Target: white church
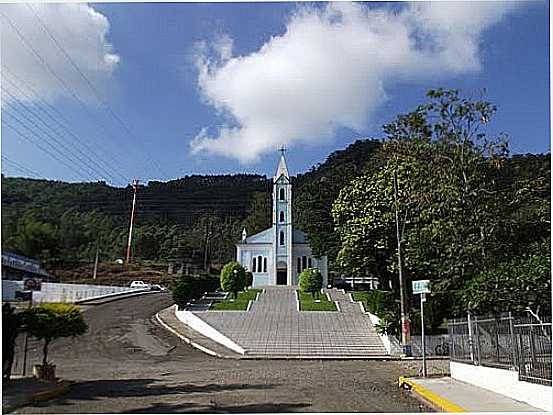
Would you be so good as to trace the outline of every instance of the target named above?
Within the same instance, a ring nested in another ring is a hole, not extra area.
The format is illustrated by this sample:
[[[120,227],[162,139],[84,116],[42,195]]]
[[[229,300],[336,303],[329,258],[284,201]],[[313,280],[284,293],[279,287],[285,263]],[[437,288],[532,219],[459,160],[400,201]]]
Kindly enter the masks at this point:
[[[254,277],[253,282],[254,287],[273,285],[297,285],[299,275],[305,268],[318,268],[323,276],[323,287],[328,285],[327,257],[314,257],[306,237],[304,233],[298,229],[294,229],[292,217],[292,187],[283,150],[273,182],[273,198],[272,227],[248,237],[244,229],[241,242],[237,244],[237,261],[246,269],[252,272]]]

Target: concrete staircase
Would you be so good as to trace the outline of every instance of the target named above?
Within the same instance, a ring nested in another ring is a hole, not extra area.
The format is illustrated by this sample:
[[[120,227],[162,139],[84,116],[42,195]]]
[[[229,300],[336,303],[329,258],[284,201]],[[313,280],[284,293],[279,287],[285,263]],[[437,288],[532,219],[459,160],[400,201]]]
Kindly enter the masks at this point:
[[[364,359],[389,357],[369,318],[362,311],[358,304],[351,302],[347,295],[335,289],[326,290],[332,300],[337,302],[341,312],[297,312],[297,303],[294,288],[284,287],[275,288],[271,287],[261,294],[248,313],[256,322],[250,335],[245,335],[236,331],[225,333],[246,349],[245,358],[295,359],[293,358],[314,359]]]

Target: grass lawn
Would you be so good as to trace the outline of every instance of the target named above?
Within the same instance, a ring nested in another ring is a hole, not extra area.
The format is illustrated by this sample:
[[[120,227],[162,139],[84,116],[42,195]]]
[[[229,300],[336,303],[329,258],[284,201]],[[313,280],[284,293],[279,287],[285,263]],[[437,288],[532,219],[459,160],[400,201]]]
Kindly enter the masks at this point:
[[[213,303],[210,310],[215,310],[220,311],[229,310],[246,311],[247,307],[250,300],[255,300],[257,293],[263,291],[258,289],[251,289],[244,292],[238,292],[238,297],[235,301],[230,301],[233,297],[232,293],[226,300],[219,302]]]
[[[351,293],[354,301],[360,301],[363,303],[364,309],[368,311],[367,299],[369,295],[370,294],[366,291],[353,291]]]
[[[312,295],[309,293],[304,293],[298,290],[298,294],[300,303],[300,311],[337,311],[335,303],[331,301],[330,302],[324,293],[319,295],[320,302],[315,302]]]

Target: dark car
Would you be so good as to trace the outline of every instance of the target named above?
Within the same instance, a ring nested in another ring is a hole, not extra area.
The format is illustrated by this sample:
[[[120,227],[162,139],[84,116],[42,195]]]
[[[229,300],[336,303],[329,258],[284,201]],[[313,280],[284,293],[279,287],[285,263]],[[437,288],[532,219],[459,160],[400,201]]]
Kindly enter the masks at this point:
[[[351,286],[345,279],[341,278],[335,278],[334,281],[333,286],[338,289],[351,290]]]

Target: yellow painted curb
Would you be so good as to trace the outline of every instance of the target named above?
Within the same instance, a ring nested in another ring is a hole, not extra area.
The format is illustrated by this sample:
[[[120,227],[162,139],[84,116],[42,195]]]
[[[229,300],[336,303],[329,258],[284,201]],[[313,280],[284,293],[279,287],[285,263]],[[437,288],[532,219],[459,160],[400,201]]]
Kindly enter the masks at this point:
[[[53,389],[47,391],[36,393],[32,395],[31,400],[35,402],[46,401],[57,397],[65,393],[69,390],[70,386],[70,382],[63,381]]]
[[[467,410],[454,403],[443,397],[425,388],[411,379],[401,376],[399,379],[399,386],[408,385],[411,391],[416,393],[424,399],[433,405],[439,408],[445,412],[468,412]]]

